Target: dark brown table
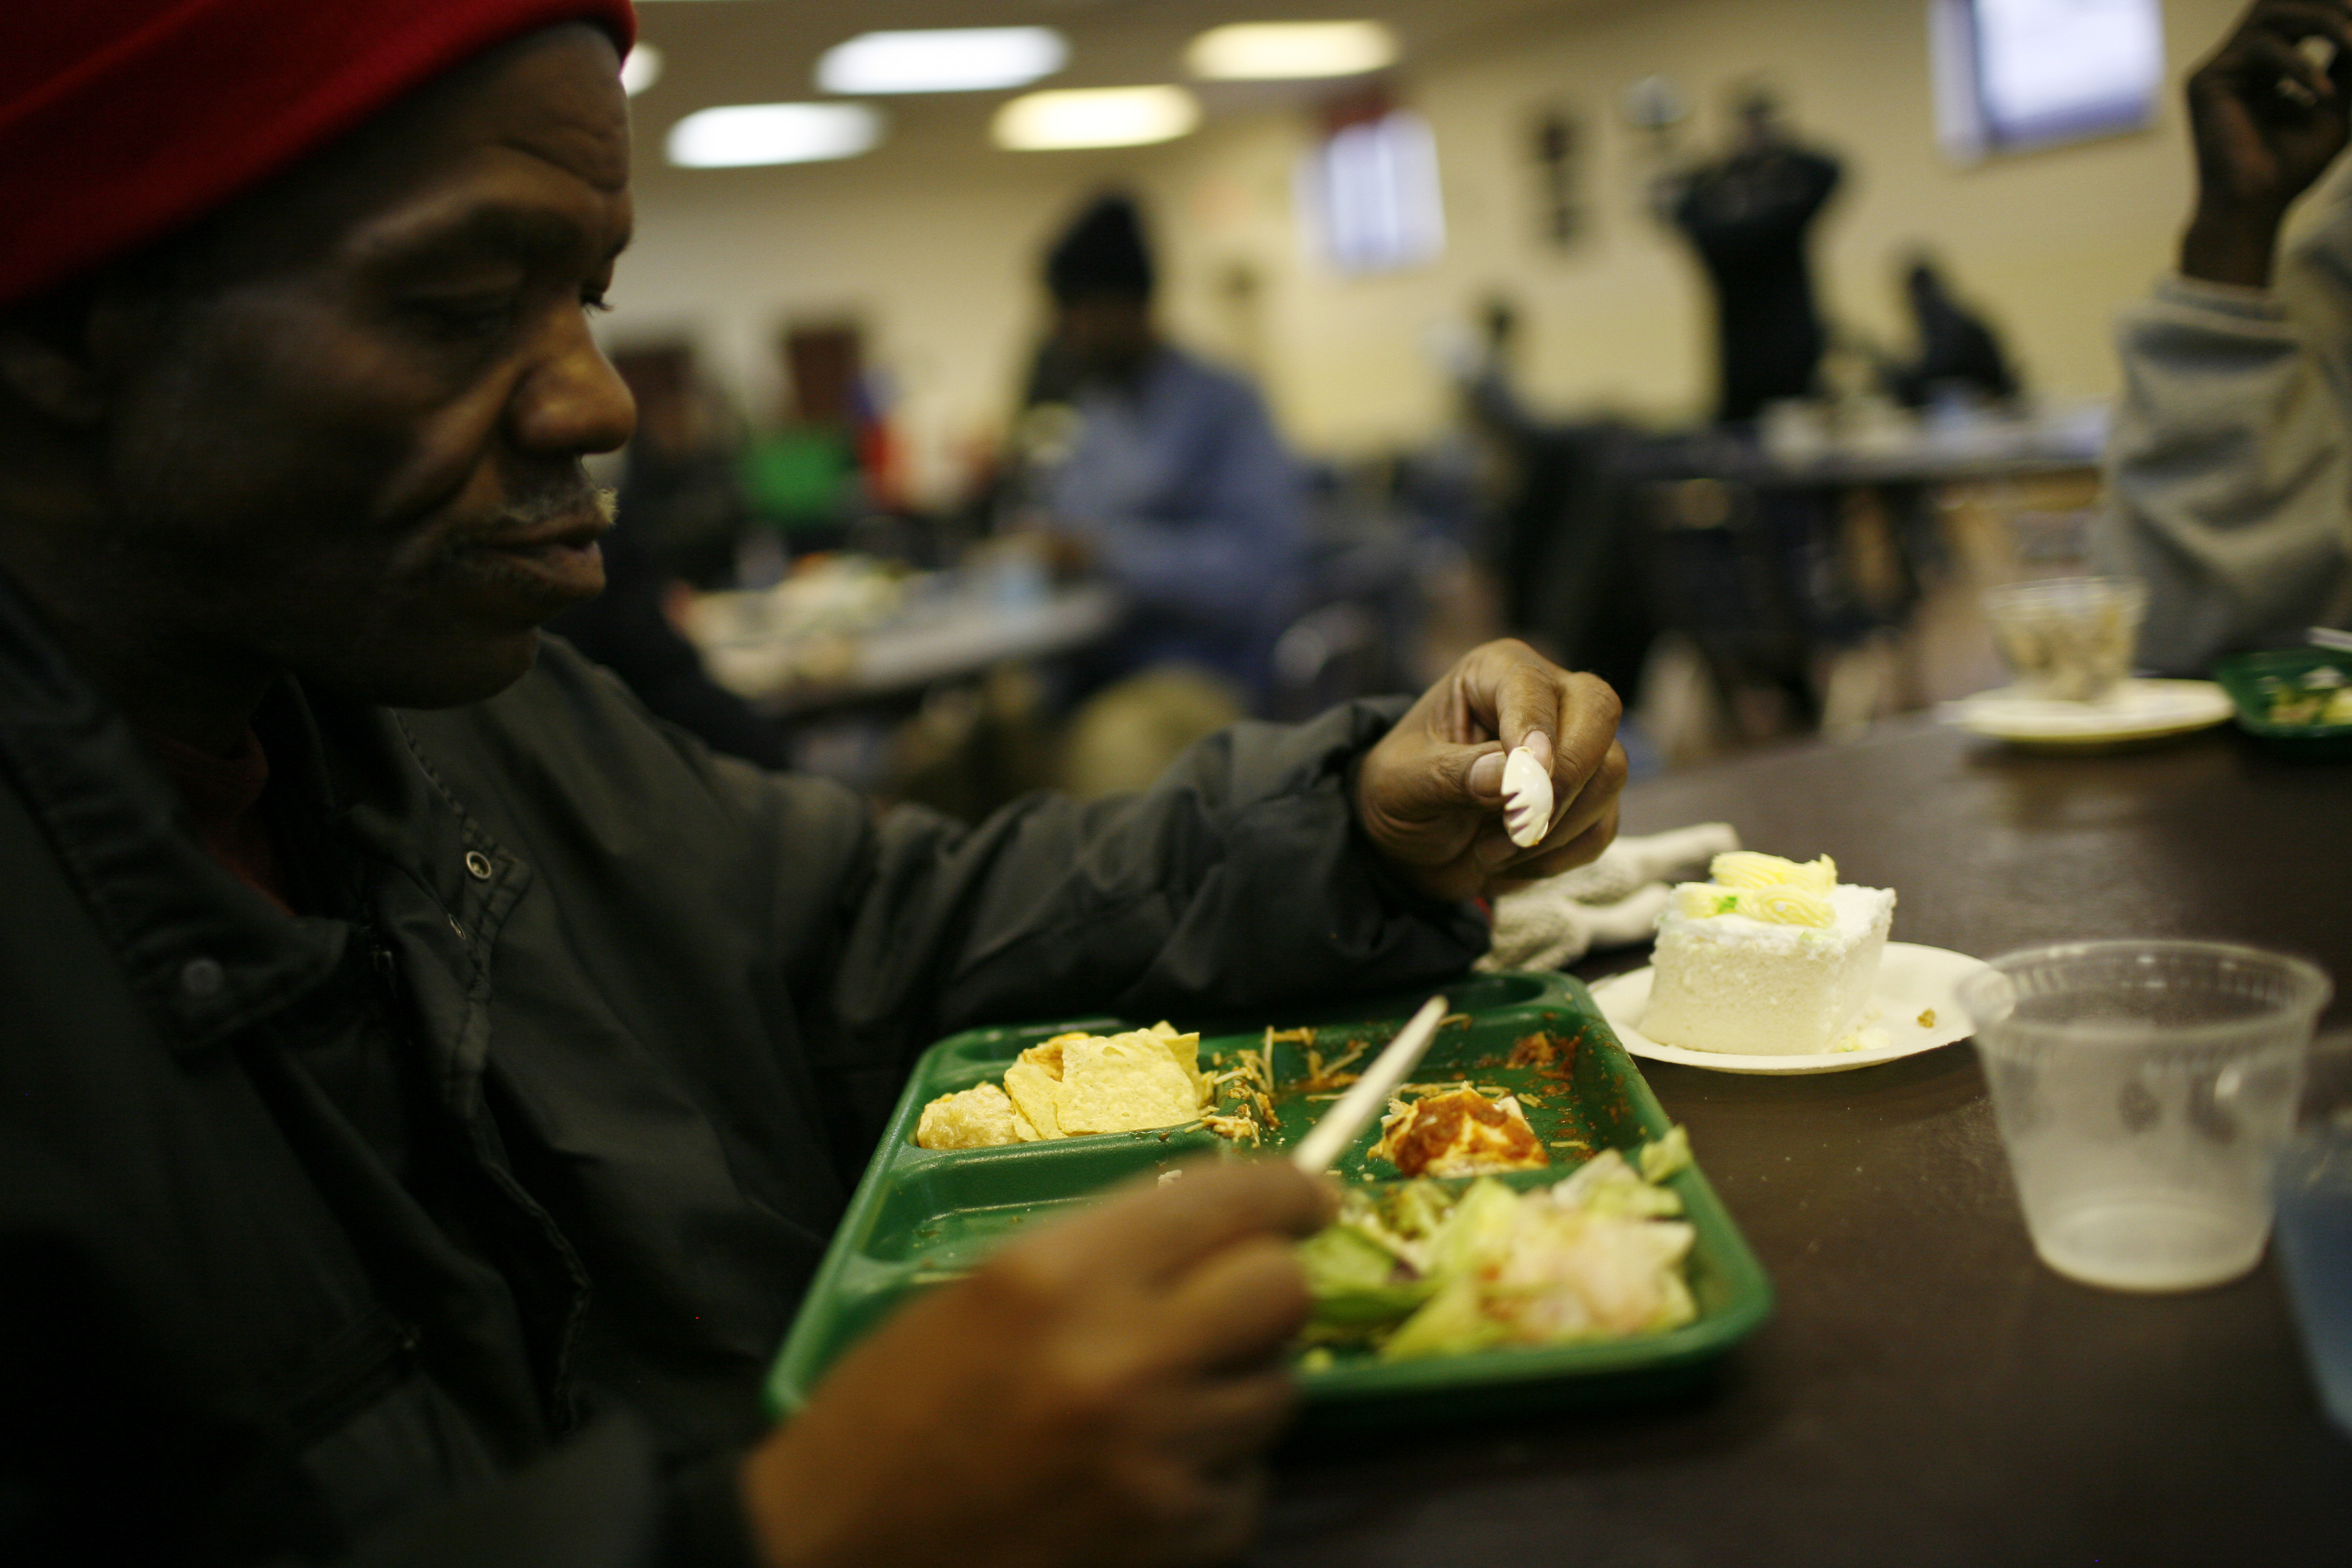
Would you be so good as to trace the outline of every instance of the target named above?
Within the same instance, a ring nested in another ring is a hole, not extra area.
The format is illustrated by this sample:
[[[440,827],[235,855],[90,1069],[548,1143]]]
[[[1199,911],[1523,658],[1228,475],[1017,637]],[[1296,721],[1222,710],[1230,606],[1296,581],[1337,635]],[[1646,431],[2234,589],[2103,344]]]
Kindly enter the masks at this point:
[[[2273,1264],[2234,1284],[2190,1295],[2138,1298],[2070,1284],[2037,1264],[2029,1247],[1972,1048],[1964,1044],[1847,1074],[1772,1079],[1644,1063],[1647,1075],[1775,1279],[1778,1314],[1702,1387],[1666,1403],[1560,1413],[1481,1430],[1423,1430],[1294,1447],[1279,1463],[1271,1526],[1252,1561],[1288,1564],[1563,1563],[1580,1568],[1928,1568],[1937,1564],[2352,1564],[2352,1443],[2326,1426],[2307,1380]],[[2028,756],[1913,721],[1850,743],[1780,751],[1666,778],[1628,793],[1627,832],[1727,819],[1750,847],[1800,858],[1833,853],[1846,879],[1897,889],[1896,938],[1984,955],[2048,941],[2130,934],[2225,938],[2314,956],[2352,990],[2352,763],[2284,762],[2229,730],[2150,752],[2095,758]],[[1637,952],[1580,967],[1588,979],[1646,961]],[[2339,997],[2326,1023],[2352,1023],[2352,1002]]]

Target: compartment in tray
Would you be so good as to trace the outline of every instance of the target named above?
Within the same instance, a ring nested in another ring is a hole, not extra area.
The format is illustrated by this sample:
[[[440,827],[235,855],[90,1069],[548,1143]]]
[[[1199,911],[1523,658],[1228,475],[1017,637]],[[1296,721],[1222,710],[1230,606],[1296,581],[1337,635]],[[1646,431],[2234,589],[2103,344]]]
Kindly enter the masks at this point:
[[[1557,1163],[1573,1163],[1603,1147],[1631,1147],[1650,1134],[1627,1117],[1622,1083],[1579,1050],[1591,1018],[1568,1006],[1542,976],[1508,974],[1469,978],[1448,989],[1454,1010],[1412,1080],[1406,1096],[1467,1084],[1514,1093]],[[1353,1078],[1392,1037],[1415,1000],[1296,1010],[1274,1026],[1207,1025],[1201,1029],[1200,1061],[1203,1070],[1224,1078],[1213,1108],[1215,1130],[1239,1146],[1268,1151],[1294,1144],[1337,1101]],[[1108,1034],[1133,1025],[1091,1018],[1052,1026],[972,1031],[944,1043],[927,1057],[909,1092],[917,1110],[937,1097],[1002,1079],[1003,1069],[1026,1047],[1066,1030]],[[1380,1134],[1376,1124],[1337,1163],[1343,1179],[1385,1179],[1398,1173],[1365,1157]],[[924,1151],[913,1143],[915,1118],[893,1127],[903,1162],[956,1160],[1004,1151]],[[1264,1102],[1248,1092],[1261,1080],[1239,1076],[1244,1059],[1271,1052],[1272,1071]],[[1139,1135],[1124,1132],[1085,1135],[1026,1147],[1042,1150],[1088,1146]],[[1536,1035],[1550,1037],[1553,1059],[1514,1059],[1514,1048]]]
[[[864,1205],[856,1249],[863,1257],[895,1261],[920,1260],[928,1273],[967,1270],[987,1250],[1039,1224],[1045,1216],[1111,1186],[1217,1146],[1217,1140],[1200,1131],[1166,1130],[1162,1131],[1124,1132],[971,1151],[929,1152],[917,1150],[887,1173],[872,1205]]]
[[[1775,1300],[1771,1284],[1701,1171],[1693,1165],[1669,1179],[1696,1235],[1684,1268],[1698,1312],[1694,1321],[1673,1330],[1617,1339],[1486,1350],[1461,1355],[1383,1363],[1370,1352],[1334,1348],[1329,1362],[1299,1369],[1304,1403],[1297,1435],[1359,1427],[1485,1419],[1532,1408],[1601,1404],[1662,1394],[1703,1376],[1717,1359],[1768,1320]],[[1557,1172],[1501,1178],[1523,1188],[1559,1179]]]
[[[1621,1074],[1612,1071],[1591,1041],[1595,1020],[1556,1005],[1451,1016],[1399,1096],[1410,1100],[1466,1086],[1514,1094],[1556,1166],[1572,1167],[1602,1148],[1631,1148],[1664,1130],[1645,1125]],[[1260,1147],[1273,1149],[1295,1144],[1337,1102],[1352,1079],[1393,1037],[1402,1021],[1393,1017],[1276,1028],[1271,1047],[1265,1033],[1202,1039],[1203,1068],[1232,1076],[1252,1054],[1261,1060],[1258,1071],[1221,1083],[1217,1110],[1229,1115],[1247,1111],[1262,1129]],[[1396,1168],[1369,1156],[1381,1133],[1376,1121],[1340,1156],[1334,1172],[1345,1180],[1393,1180]],[[1257,1094],[1265,1051],[1272,1051],[1271,1093]],[[1312,1029],[1312,1039],[1292,1038],[1303,1029]]]

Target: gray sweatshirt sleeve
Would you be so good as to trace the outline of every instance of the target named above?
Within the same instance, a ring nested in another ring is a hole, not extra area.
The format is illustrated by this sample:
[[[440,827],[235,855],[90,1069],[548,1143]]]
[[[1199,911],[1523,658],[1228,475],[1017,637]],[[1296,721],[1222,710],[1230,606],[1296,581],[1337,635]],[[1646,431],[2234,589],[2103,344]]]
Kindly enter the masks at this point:
[[[2203,675],[2216,658],[2233,651],[2299,641],[2308,625],[2344,625],[2352,616],[2352,205],[2331,195],[2307,239],[2289,251],[2275,293],[2168,278],[2149,302],[2125,313],[2118,333],[2126,384],[2107,458],[2108,500],[2095,530],[2094,556],[2100,570],[2145,579],[2150,594],[2139,658],[2162,674]]]

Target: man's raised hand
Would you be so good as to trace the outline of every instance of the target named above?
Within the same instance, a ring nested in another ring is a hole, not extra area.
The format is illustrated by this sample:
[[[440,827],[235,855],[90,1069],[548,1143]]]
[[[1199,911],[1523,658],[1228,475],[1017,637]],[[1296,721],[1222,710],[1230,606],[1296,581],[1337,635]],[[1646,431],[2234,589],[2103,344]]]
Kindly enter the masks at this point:
[[[2199,187],[2197,208],[2181,247],[2181,272],[2189,277],[2255,288],[2268,287],[2279,226],[2289,205],[2314,183],[2346,146],[2352,110],[2352,4],[2346,0],[2256,0],[2221,47],[2192,74],[2186,89],[2195,139]],[[2329,47],[2314,54],[2312,39]]]
[[[1461,899],[1487,894],[1590,862],[1613,839],[1627,763],[1614,738],[1621,704],[1612,689],[1592,676],[1564,671],[1517,640],[1503,640],[1475,648],[1424,695],[1362,762],[1355,783],[1357,819],[1376,847],[1417,886],[1438,898]],[[1549,770],[1555,804],[1551,826],[1540,842],[1528,848],[1513,843],[1504,825],[1501,794],[1507,754],[1523,745]]]

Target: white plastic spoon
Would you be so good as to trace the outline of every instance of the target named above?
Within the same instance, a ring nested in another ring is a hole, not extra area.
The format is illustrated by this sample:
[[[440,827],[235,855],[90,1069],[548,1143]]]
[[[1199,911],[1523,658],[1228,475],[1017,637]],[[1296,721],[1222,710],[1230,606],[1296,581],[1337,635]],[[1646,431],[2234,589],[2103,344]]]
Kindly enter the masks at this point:
[[[1378,1111],[1423,1057],[1447,1011],[1447,998],[1438,994],[1424,1004],[1325,1116],[1313,1127],[1293,1152],[1294,1164],[1311,1174],[1322,1174]]]
[[[1550,829],[1554,799],[1549,773],[1527,747],[1513,750],[1506,762],[1502,784],[1502,796],[1506,829],[1513,843],[1528,849],[1540,844]]]

